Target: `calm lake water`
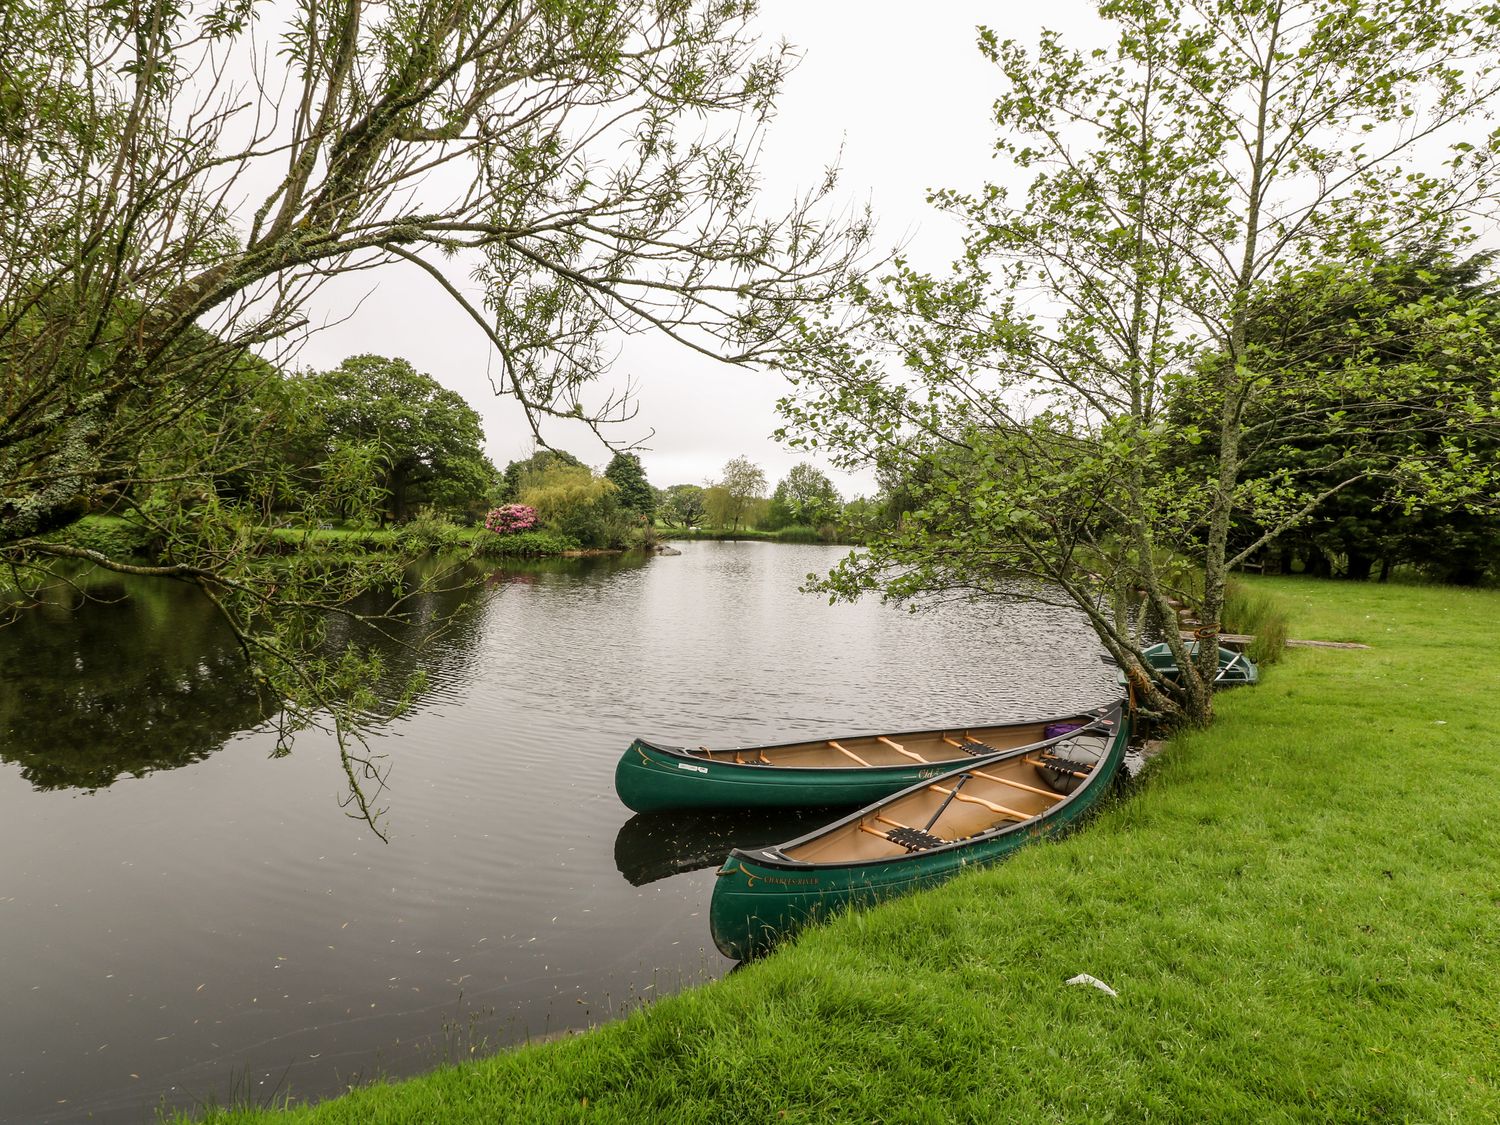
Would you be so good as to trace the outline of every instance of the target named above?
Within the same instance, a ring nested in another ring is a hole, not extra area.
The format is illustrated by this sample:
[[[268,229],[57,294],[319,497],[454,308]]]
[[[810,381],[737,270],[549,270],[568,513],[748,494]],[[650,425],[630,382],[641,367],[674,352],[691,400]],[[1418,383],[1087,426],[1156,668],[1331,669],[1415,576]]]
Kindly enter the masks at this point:
[[[390,768],[384,843],[341,810],[342,773],[329,739],[310,731],[288,758],[272,760],[275,741],[224,631],[191,592],[160,584],[100,586],[101,603],[42,607],[0,633],[0,1122],[152,1122],[158,1107],[327,1096],[374,1075],[409,1075],[455,1057],[593,1024],[730,969],[707,935],[713,869],[731,846],[783,840],[828,818],[633,816],[613,795],[613,765],[635,733],[692,743],[729,744],[1061,712],[1106,701],[1114,690],[1090,630],[1071,612],[1029,606],[997,610],[954,606],[916,615],[872,602],[837,607],[796,591],[806,574],[831,567],[843,549],[751,543],[687,543],[680,557],[574,560],[496,570],[466,593],[429,598],[407,636],[419,640],[441,616],[454,621],[429,647],[430,687],[411,713],[378,729],[369,744]]]

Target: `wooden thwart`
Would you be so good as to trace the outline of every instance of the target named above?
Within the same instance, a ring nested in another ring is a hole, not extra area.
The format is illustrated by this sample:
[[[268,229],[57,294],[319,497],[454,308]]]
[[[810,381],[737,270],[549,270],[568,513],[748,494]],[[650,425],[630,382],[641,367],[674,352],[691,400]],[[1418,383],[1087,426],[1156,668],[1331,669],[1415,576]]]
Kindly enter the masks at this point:
[[[1372,647],[1363,643],[1294,639],[1287,639],[1284,643],[1286,647],[1312,647],[1357,650]],[[1217,637],[1218,643],[1225,647],[1248,646],[1256,640],[1255,635],[1220,633]],[[1181,632],[1182,640],[1189,641],[1197,639],[1197,633],[1190,631]]]
[[[868,767],[870,763],[852,752],[843,746],[839,742],[832,740],[828,740],[828,745],[839,751],[860,765]]]
[[[971,770],[974,776],[1009,786],[1056,801],[1064,800],[1066,795],[1032,786],[1007,778],[977,770]]]
[[[917,753],[907,749],[902,745],[890,739],[883,736],[879,736],[878,741],[894,749],[900,753],[919,762],[926,764],[931,764],[929,760]]]
[[[979,804],[999,814],[1009,816],[1017,820],[1030,820],[1034,814],[1024,813],[984,799],[953,790],[935,784],[928,786],[929,789],[948,796],[959,801]]]

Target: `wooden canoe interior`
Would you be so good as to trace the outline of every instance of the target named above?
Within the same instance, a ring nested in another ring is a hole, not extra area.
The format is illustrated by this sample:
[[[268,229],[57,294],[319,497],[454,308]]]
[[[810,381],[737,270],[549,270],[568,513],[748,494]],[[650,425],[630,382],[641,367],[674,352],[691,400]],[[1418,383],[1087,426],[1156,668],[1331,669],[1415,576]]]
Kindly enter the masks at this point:
[[[806,742],[772,747],[717,750],[702,747],[687,751],[695,756],[715,761],[806,768],[857,768],[865,766],[918,766],[929,764],[952,768],[973,757],[957,746],[966,740],[977,741],[997,751],[1015,748],[1043,740],[1043,723],[964,728],[882,736],[867,736]]]
[[[794,860],[823,863],[881,860],[924,849],[923,845],[911,846],[911,840],[925,838],[927,847],[953,842],[1031,819],[1049,811],[1065,799],[1065,794],[1054,790],[1047,781],[1047,767],[1040,763],[1050,755],[1038,751],[970,771],[967,779],[937,780],[914,792],[871,808],[856,820],[834,826],[825,833],[783,851]],[[1072,763],[1096,765],[1106,756],[1110,735],[1087,734],[1058,743],[1056,753]]]

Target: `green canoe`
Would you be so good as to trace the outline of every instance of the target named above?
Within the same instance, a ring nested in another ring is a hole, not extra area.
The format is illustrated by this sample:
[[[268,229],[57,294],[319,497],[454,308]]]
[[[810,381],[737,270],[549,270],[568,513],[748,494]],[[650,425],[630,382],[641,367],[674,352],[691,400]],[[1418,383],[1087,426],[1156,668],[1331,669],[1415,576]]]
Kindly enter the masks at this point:
[[[1258,668],[1245,654],[1223,647],[1218,647],[1218,672],[1213,683],[1217,687],[1258,684]],[[1141,652],[1152,668],[1169,678],[1177,676],[1179,670],[1169,645],[1164,642],[1149,646]],[[1195,657],[1198,650],[1198,641],[1188,643],[1188,652]],[[1123,669],[1117,675],[1122,684],[1126,683]]]
[[[845,906],[866,904],[944,881],[967,865],[994,862],[1034,839],[1059,832],[1079,820],[1107,792],[1118,771],[1129,736],[1129,721],[1118,703],[1076,731],[1041,748],[1022,748],[924,781],[809,834],[775,847],[733,850],[718,872],[709,915],[714,944],[727,956],[740,960],[761,953],[782,937]]]
[[[640,738],[634,741],[617,764],[614,787],[623,803],[636,812],[681,809],[758,808],[810,808],[867,804],[967,763],[1035,745],[1097,718],[1106,708],[1084,713],[1006,723],[884,734],[870,734],[722,750],[661,745]]]

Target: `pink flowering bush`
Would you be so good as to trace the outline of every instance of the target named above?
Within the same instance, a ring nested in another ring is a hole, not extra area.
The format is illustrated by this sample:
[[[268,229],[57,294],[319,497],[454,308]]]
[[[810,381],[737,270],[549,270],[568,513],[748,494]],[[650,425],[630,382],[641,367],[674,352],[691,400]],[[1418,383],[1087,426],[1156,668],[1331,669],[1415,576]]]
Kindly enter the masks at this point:
[[[488,530],[497,534],[512,534],[529,530],[535,527],[538,521],[536,509],[529,505],[513,503],[500,506],[489,511],[485,520],[485,526]]]

